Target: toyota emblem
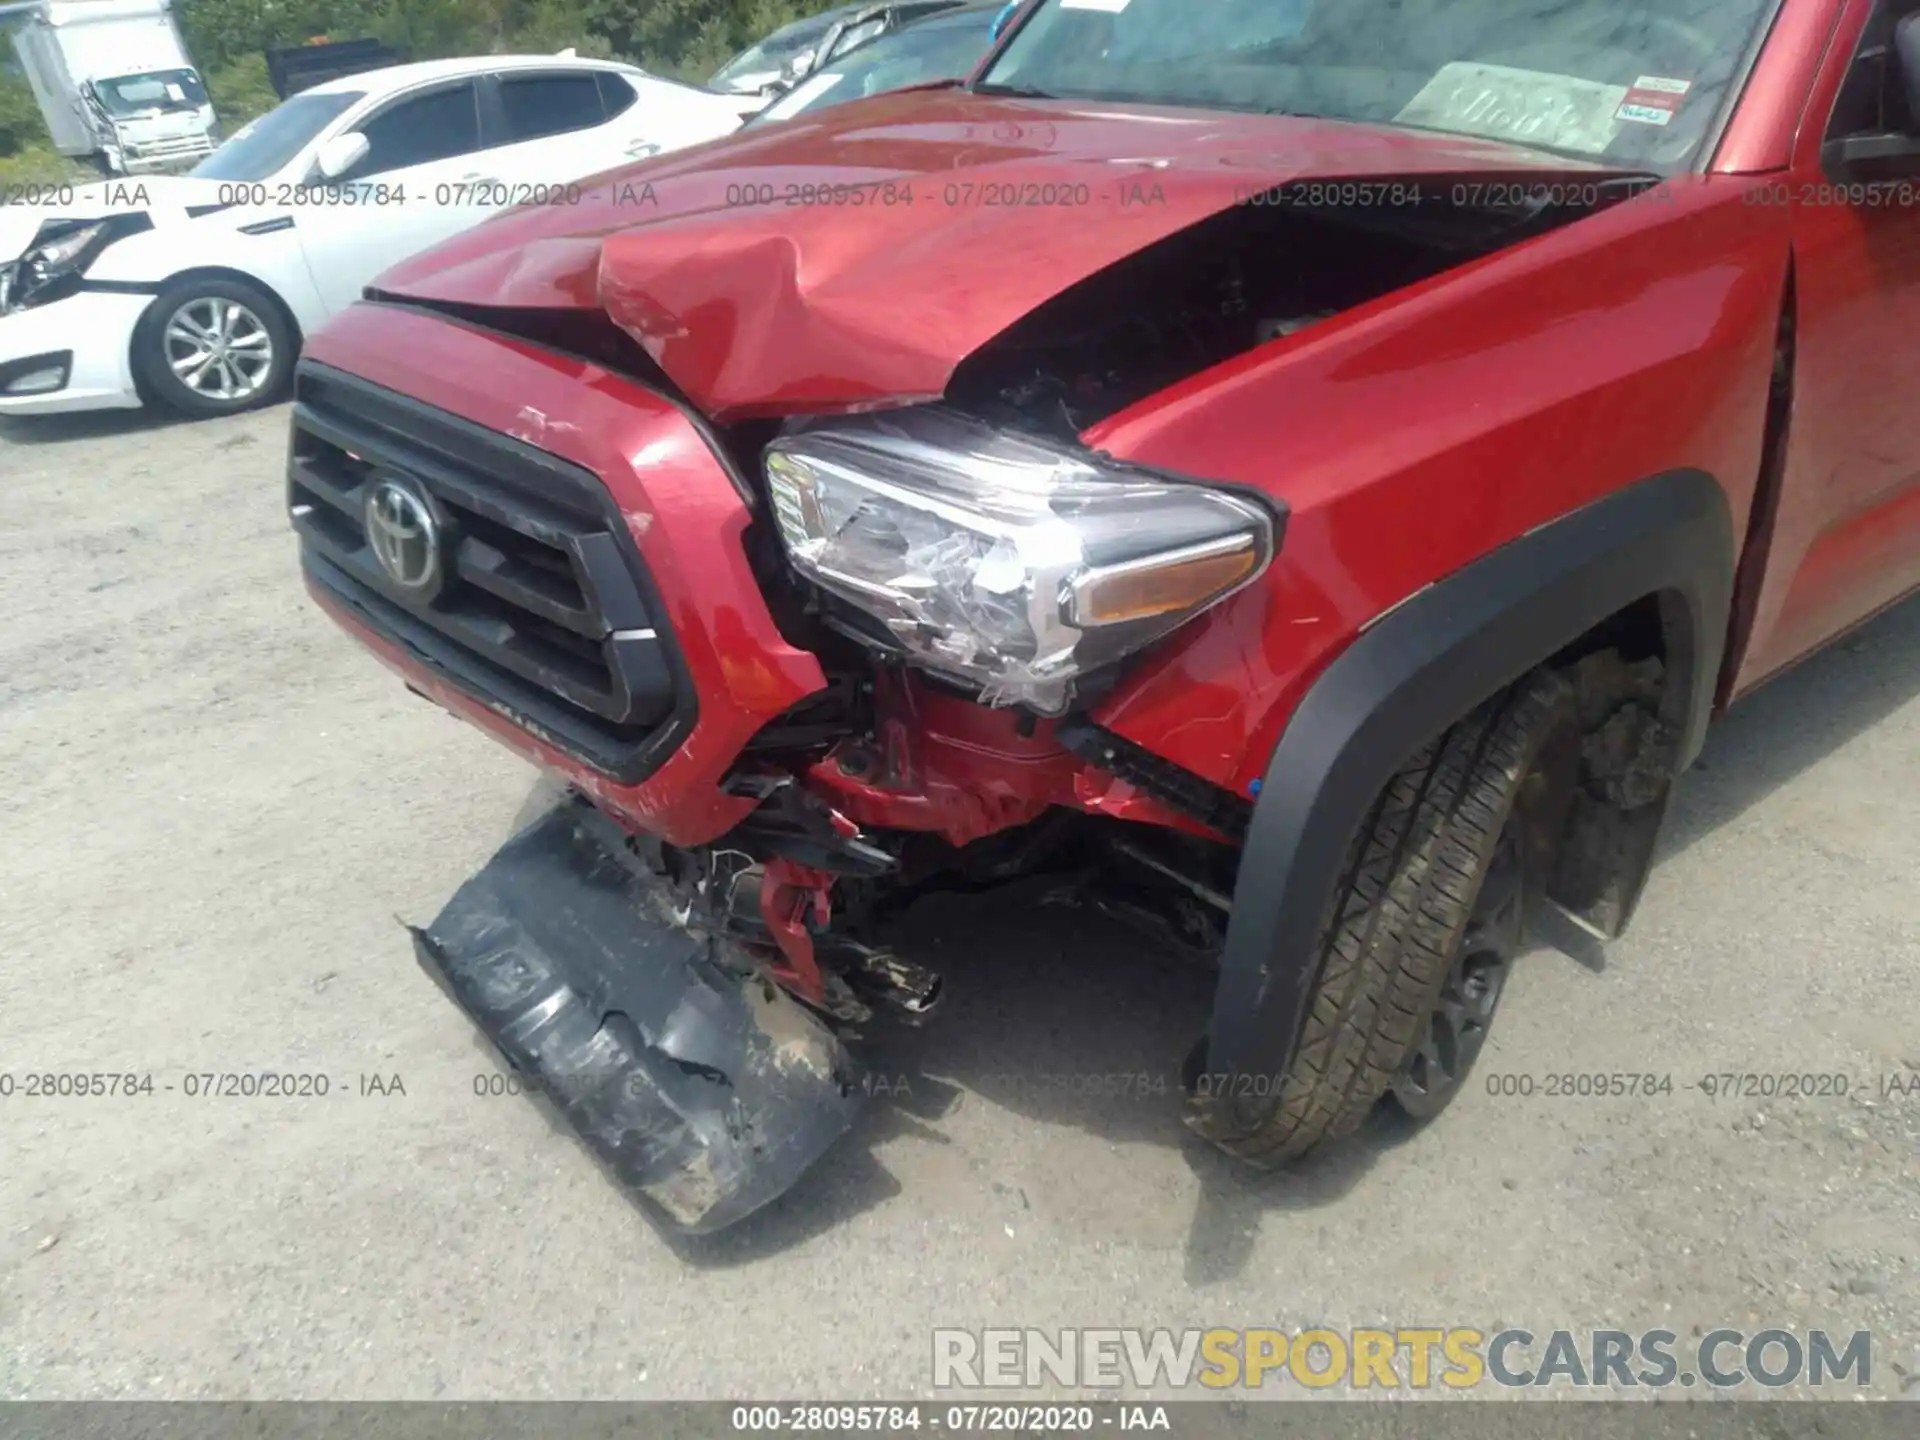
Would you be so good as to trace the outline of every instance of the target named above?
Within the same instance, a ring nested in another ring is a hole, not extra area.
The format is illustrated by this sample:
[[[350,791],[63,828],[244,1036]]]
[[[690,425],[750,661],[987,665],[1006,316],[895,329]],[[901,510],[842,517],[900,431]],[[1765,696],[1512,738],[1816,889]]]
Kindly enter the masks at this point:
[[[440,587],[443,576],[440,526],[431,503],[419,486],[406,479],[381,478],[371,488],[364,505],[364,524],[368,543],[379,566],[392,582],[419,597],[431,599]]]

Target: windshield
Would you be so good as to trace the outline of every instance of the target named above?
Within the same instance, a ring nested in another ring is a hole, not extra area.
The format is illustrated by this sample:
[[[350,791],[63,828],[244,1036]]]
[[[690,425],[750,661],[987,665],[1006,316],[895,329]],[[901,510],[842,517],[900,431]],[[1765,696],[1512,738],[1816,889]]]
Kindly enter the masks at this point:
[[[333,120],[363,98],[362,92],[307,92],[294,97],[242,128],[190,172],[195,177],[235,181],[262,180],[278,172]]]
[[[194,70],[184,68],[96,79],[91,83],[103,109],[117,119],[157,110],[196,110],[207,103],[207,95],[200,78]]]
[[[750,76],[781,73],[788,62],[821,41],[837,20],[837,11],[783,27],[743,52],[714,73],[708,83],[711,88],[721,88]]]
[[[758,124],[792,118],[796,115],[906,86],[957,79],[968,75],[989,47],[991,22],[998,9],[968,12],[962,20],[945,18],[913,26],[883,37],[841,57],[760,112],[751,123]]]
[[[1009,43],[979,87],[1069,98],[1316,116],[1480,136],[1623,166],[1662,169],[1684,165],[1697,150],[1775,0],[1520,0],[1134,0],[1047,0]]]

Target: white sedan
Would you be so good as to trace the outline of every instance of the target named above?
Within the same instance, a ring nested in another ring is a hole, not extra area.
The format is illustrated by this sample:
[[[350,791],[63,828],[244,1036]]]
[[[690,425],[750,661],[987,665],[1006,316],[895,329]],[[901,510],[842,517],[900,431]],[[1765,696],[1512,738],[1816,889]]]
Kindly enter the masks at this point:
[[[630,66],[558,56],[477,58],[406,65],[345,77],[297,94],[232,137],[188,175],[49,187],[36,204],[0,207],[0,415],[163,405],[196,417],[231,413],[272,400],[290,375],[303,336],[354,300],[381,270],[515,204],[570,202],[581,179],[640,158],[728,134],[759,104],[667,81]]]

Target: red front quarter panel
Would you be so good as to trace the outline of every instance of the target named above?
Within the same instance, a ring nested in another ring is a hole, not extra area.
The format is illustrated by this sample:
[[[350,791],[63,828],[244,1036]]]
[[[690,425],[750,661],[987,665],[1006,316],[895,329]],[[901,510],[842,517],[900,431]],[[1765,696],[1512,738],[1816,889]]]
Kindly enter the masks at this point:
[[[632,825],[680,845],[701,844],[727,831],[753,808],[753,802],[722,794],[717,785],[750,737],[769,721],[826,683],[817,661],[780,637],[749,567],[742,539],[749,512],[703,438],[685,416],[662,398],[595,365],[422,313],[362,303],[343,313],[309,342],[307,356],[525,442],[594,472],[611,491],[650,570],[699,700],[699,716],[690,736],[654,775],[634,786],[615,783],[532,736],[509,718],[423,672],[402,653],[327,605],[329,612],[426,695],[536,762],[559,772]]]
[[[1642,478],[1686,466],[1707,471],[1726,488],[1736,534],[1743,534],[1758,475],[1770,370],[1789,249],[1782,207],[1749,203],[1750,180],[1685,180],[1267,346],[1172,388],[1087,432],[1087,443],[1132,461],[1256,487],[1284,500],[1292,511],[1281,552],[1265,580],[1180,633],[1138,667],[1097,714],[1106,726],[1241,794],[1263,771],[1287,718],[1322,669],[1373,620],[1417,591],[1530,530]]]

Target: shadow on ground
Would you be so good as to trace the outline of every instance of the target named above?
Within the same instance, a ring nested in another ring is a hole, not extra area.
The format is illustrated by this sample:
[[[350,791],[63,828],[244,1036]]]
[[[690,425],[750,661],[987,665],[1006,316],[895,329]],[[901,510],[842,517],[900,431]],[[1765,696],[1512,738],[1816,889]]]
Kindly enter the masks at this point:
[[[940,1141],[943,1117],[965,1093],[1047,1126],[1071,1127],[1114,1142],[1180,1146],[1202,1187],[1187,1239],[1187,1277],[1195,1285],[1231,1278],[1244,1269],[1264,1213],[1318,1207],[1339,1201],[1386,1150],[1418,1133],[1381,1122],[1275,1176],[1252,1173],[1193,1138],[1182,1124],[1178,1075],[1183,1056],[1206,1022],[1213,974],[1188,962],[1171,962],[1143,938],[1100,916],[1054,908],[935,896],[913,912],[905,946],[949,975],[948,999],[929,1028],[880,1043],[870,1056],[875,1073],[901,1093],[879,1093],[863,1126],[783,1200],[728,1233],[674,1244],[689,1264],[734,1266],[792,1246],[900,1193],[872,1147],[905,1131]],[[1684,851],[1920,695],[1920,603],[1897,607],[1742,702],[1715,728],[1698,771],[1686,778],[1668,822],[1662,858]],[[1605,969],[1604,947],[1551,929],[1539,938],[1595,970]]]
[[[874,1099],[860,1128],[778,1204],[721,1235],[674,1242],[685,1260],[700,1265],[735,1265],[782,1250],[901,1192],[872,1152],[903,1132],[944,1144],[945,1118],[969,1096],[1048,1127],[1074,1128],[1113,1144],[1177,1146],[1201,1181],[1202,1199],[1189,1228],[1187,1270],[1194,1284],[1230,1277],[1244,1267],[1263,1210],[1318,1207],[1344,1195],[1385,1147],[1406,1139],[1408,1132],[1381,1124],[1315,1155],[1280,1177],[1248,1172],[1191,1135],[1182,1122],[1181,1064],[1207,1020],[1214,973],[1191,961],[1170,962],[1142,937],[1101,915],[1049,906],[1007,907],[942,895],[917,906],[902,938],[901,949],[938,966],[950,977],[946,1000],[934,1021],[922,1031],[879,1036],[864,1050]]]
[[[187,422],[183,418],[150,409],[137,410],[104,410],[42,416],[0,418],[0,442],[23,447],[81,443],[131,434],[164,430]]]
[[[1658,852],[1663,859],[1679,853],[1745,813],[1763,799],[1920,696],[1920,598],[1897,605],[1775,679],[1730,709],[1710,732],[1704,754],[1680,786]]]

